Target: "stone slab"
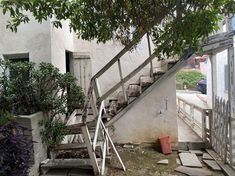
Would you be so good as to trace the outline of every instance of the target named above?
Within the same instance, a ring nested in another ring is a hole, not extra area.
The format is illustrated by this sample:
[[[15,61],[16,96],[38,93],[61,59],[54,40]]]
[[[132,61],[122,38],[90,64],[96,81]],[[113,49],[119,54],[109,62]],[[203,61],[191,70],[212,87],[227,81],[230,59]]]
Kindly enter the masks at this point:
[[[180,159],[177,158],[176,161],[177,164],[180,165],[181,165],[181,163]]]
[[[198,156],[202,156],[203,154],[204,153],[200,150],[189,150],[190,153],[193,153],[197,155]]]
[[[180,153],[179,155],[181,162],[183,166],[196,167],[202,167],[202,165],[198,158],[197,158],[196,154],[192,153]]]
[[[207,153],[203,153],[202,159],[205,160],[203,159],[208,160],[215,160]]]
[[[211,172],[201,168],[192,168],[181,166],[180,166],[176,168],[175,171],[185,174],[189,176],[212,176],[212,173]]]
[[[161,160],[157,162],[157,164],[162,165],[168,165],[169,163],[168,159],[163,159],[165,160]]]
[[[213,170],[217,171],[221,171],[221,170],[220,166],[215,162],[217,161],[211,160],[203,160],[203,161],[207,166]]]

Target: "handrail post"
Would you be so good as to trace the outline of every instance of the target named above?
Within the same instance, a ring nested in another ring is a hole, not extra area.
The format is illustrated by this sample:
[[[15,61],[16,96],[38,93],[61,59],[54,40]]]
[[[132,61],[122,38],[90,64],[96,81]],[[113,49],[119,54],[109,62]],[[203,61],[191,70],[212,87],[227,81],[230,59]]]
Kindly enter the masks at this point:
[[[206,110],[204,110],[201,112],[202,114],[201,118],[202,116],[202,138],[203,142],[206,142],[206,113],[207,115]]]
[[[123,95],[126,103],[128,101],[127,96],[125,89],[125,86],[123,80],[123,75],[121,65],[120,59],[118,59],[118,65],[120,78],[122,82],[122,87]]]
[[[194,106],[192,105],[190,105],[190,115],[191,125],[193,129],[195,124],[194,119]]]
[[[150,57],[152,55],[151,50],[150,37],[148,32],[147,35],[147,39],[148,43],[149,55]],[[153,78],[153,62],[151,59],[150,64],[150,77]]]

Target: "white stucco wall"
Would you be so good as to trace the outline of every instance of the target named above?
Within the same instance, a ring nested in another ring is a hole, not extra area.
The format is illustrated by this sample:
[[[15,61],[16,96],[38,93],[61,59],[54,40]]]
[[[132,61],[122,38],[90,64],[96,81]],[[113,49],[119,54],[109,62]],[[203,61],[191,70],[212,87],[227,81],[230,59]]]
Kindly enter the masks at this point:
[[[168,135],[171,137],[172,143],[178,143],[177,119],[176,110],[175,75],[170,78],[165,80],[160,84],[154,88],[151,92],[138,102],[117,121],[114,124],[114,132],[112,136],[113,140],[118,143],[126,143],[130,142],[133,143],[152,142],[156,142],[157,139],[162,136]]]
[[[97,44],[96,41],[89,42],[75,38],[77,37],[75,35],[74,40],[75,46],[74,50],[80,52],[89,53],[91,59],[92,71],[92,75],[96,74],[102,67],[106,64],[117,54],[122,50],[124,46],[123,46],[118,42],[114,41],[110,41],[105,44],[101,43]],[[139,45],[138,45],[136,49],[131,52],[126,53],[121,59],[121,61],[123,76],[124,77],[127,75],[141,64],[149,55],[147,41],[146,37],[145,36]],[[101,90],[103,94],[105,92],[113,86],[120,81],[120,76],[118,70],[118,64],[116,63],[104,74],[99,78],[99,82],[101,86]],[[140,75],[144,75],[149,74],[150,69],[150,65],[148,65],[133,79],[128,83],[133,83],[138,82],[137,78],[138,79]]]
[[[63,21],[62,24],[63,27],[61,28],[56,28],[51,24],[50,23],[51,43],[51,63],[58,68],[59,68],[62,73],[65,73],[66,71],[66,65],[65,54],[66,50],[72,52],[74,52],[73,34],[74,33],[70,32],[69,25],[69,21]]]
[[[33,19],[27,24],[21,24],[18,29],[18,32],[16,33],[11,32],[10,29],[6,29],[7,21],[10,18],[6,15],[3,15],[1,11],[0,14],[0,57],[2,58],[3,55],[10,54],[14,54],[29,53],[29,60],[38,63],[43,61],[44,62],[51,62],[51,55],[50,28],[50,22],[48,21],[44,21],[40,24],[33,20]]]

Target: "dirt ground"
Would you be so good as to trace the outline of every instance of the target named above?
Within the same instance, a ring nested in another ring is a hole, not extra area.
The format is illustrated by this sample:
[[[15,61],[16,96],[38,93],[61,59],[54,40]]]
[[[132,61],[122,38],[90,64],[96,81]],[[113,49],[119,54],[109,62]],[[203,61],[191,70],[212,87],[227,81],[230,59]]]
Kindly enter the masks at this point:
[[[122,159],[126,167],[126,172],[125,172],[121,170],[121,166],[116,156],[112,156],[111,163],[108,167],[107,176],[181,176],[185,175],[174,171],[174,169],[178,166],[180,166],[175,162],[178,157],[177,151],[174,151],[172,154],[168,155],[164,155],[160,153],[150,145],[148,144],[143,144],[140,146],[136,146],[132,149],[133,148],[123,148],[122,146],[118,146],[117,148]],[[163,159],[168,159],[170,164],[166,165],[158,165],[157,162]],[[221,172],[215,172],[211,171],[213,176],[222,176],[225,175]],[[209,170],[205,165],[203,167]],[[201,157],[198,158],[201,160]]]

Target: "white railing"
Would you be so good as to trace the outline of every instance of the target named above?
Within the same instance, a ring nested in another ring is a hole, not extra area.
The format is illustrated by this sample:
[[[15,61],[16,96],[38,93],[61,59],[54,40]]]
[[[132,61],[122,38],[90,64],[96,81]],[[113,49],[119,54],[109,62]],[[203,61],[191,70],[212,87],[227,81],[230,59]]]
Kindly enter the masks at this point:
[[[206,142],[206,144],[210,144],[211,140],[210,133],[210,129],[211,109],[203,108],[186,100],[179,97],[177,97],[177,101],[178,117],[179,117],[200,137],[201,137],[204,142]]]

